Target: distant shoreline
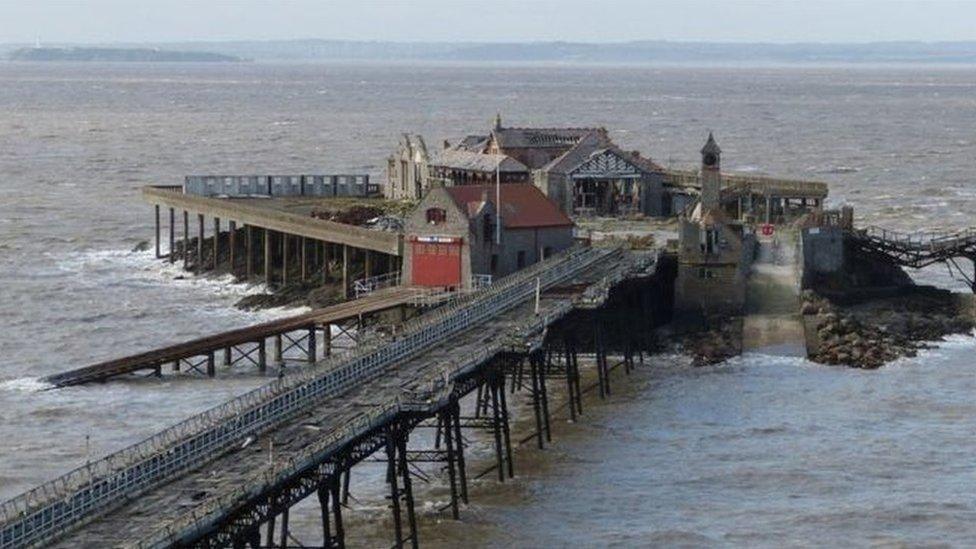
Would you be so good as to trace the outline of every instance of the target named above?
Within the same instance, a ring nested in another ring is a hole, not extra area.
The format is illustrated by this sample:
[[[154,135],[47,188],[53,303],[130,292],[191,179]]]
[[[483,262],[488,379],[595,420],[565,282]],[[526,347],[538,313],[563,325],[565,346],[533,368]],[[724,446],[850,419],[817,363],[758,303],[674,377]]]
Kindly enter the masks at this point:
[[[15,61],[117,61],[140,62],[325,62],[506,64],[659,66],[804,67],[827,66],[931,66],[964,67],[976,65],[976,42],[889,42],[841,44],[811,43],[780,44],[770,43],[730,43],[647,41],[608,43],[549,42],[521,43],[381,42],[307,39],[302,40],[252,41],[231,41],[88,45],[58,44],[43,48],[27,47],[23,44],[0,44],[0,57]]]
[[[18,48],[9,54],[8,59],[12,61],[37,62],[156,62],[194,62],[225,63],[242,62],[246,60],[236,56],[203,51],[188,51],[166,50],[155,48],[120,48],[98,47],[35,47],[31,48]]]

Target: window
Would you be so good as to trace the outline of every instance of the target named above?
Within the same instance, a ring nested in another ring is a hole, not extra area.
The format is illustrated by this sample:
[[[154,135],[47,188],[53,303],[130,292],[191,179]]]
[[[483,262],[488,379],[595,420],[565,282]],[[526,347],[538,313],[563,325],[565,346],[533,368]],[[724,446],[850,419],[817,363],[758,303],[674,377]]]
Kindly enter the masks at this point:
[[[717,229],[705,229],[701,231],[700,236],[701,240],[700,245],[702,253],[707,254],[713,254],[718,252],[719,232]]]
[[[490,270],[492,274],[496,273],[498,268],[498,255],[496,254],[492,254],[490,260]]]
[[[713,278],[713,274],[711,270],[706,268],[700,268],[698,274],[700,279],[709,279]]]
[[[431,208],[426,211],[426,219],[428,224],[436,225],[446,222],[446,211],[441,208]]]
[[[517,251],[517,269],[521,269],[525,267],[526,261],[526,255],[525,251]]]
[[[539,259],[545,259],[550,257],[553,253],[553,248],[549,246],[545,246],[543,249],[543,257]]]

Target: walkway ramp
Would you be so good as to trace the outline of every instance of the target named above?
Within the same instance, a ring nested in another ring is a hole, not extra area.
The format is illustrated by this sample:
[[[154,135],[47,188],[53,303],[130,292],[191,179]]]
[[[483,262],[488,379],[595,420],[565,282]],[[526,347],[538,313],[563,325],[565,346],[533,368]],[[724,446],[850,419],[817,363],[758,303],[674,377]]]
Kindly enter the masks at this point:
[[[314,330],[320,327],[409,304],[417,300],[422,289],[398,286],[378,290],[362,298],[315,310],[304,314],[249,326],[143,352],[46,377],[43,381],[57,387],[63,387],[105,380],[115,377],[142,371],[155,372],[165,364],[177,364],[183,361],[198,360],[208,364],[208,369],[212,372],[215,353],[237,348],[252,343],[260,346],[261,358],[252,358],[259,368],[263,368],[264,342],[267,338],[293,332]],[[305,350],[311,355],[315,354],[314,345]],[[242,353],[238,353],[237,358],[241,358]]]
[[[746,289],[746,315],[743,320],[743,351],[782,356],[806,356],[804,331],[799,309],[798,285],[795,254],[796,248],[796,233],[784,232],[772,240],[759,242],[757,258],[753,265]]]

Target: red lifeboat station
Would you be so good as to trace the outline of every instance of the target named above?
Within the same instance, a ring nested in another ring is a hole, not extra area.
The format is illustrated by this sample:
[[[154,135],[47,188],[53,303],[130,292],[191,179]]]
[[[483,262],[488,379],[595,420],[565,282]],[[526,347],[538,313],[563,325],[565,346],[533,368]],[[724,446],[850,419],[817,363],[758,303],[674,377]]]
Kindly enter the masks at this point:
[[[408,285],[454,289],[477,287],[530,265],[573,244],[573,221],[535,186],[528,184],[502,184],[499,189],[494,185],[465,185],[449,187],[431,187],[406,221],[403,266],[403,282]],[[496,206],[496,195],[500,191],[500,207]],[[500,216],[501,226],[497,225]]]

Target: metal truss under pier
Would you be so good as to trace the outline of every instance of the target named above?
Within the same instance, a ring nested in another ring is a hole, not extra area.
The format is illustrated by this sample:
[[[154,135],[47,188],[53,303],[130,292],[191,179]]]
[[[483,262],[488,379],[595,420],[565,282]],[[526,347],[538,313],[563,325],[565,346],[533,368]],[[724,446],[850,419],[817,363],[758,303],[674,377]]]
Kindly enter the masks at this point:
[[[881,259],[886,262],[909,268],[921,268],[940,262],[956,268],[961,277],[969,284],[971,289],[976,293],[976,276],[967,275],[956,263],[956,258],[963,258],[972,261],[976,269],[976,228],[945,232],[925,232],[905,233],[872,226],[862,229],[855,229],[847,232],[848,240],[857,250]]]
[[[630,277],[645,276],[653,266],[653,256],[638,256],[613,248],[583,248],[560,254],[406,324],[398,335],[362,342],[356,352],[323,360],[311,371],[286,377],[183,422],[151,438],[45,484],[0,506],[0,549],[29,546],[102,547],[262,546],[257,530],[277,516],[282,530],[277,546],[288,546],[287,509],[305,495],[317,493],[330,519],[322,547],[342,546],[344,537],[336,487],[339,473],[377,450],[386,449],[392,500],[398,518],[397,545],[418,544],[411,487],[402,462],[418,455],[406,450],[408,432],[422,421],[440,416],[442,424],[453,428],[448,454],[432,454],[454,463],[455,483],[463,500],[466,494],[460,427],[470,422],[452,411],[460,397],[478,389],[489,395],[490,422],[481,422],[495,433],[500,468],[512,473],[504,384],[506,373],[518,367],[513,357],[526,358],[542,349],[547,327],[575,309],[600,306],[616,284]],[[563,376],[575,387],[574,414],[580,411],[578,372],[573,351],[565,351]],[[536,355],[534,383],[556,371]],[[536,385],[540,426],[548,420],[543,390]]]

